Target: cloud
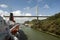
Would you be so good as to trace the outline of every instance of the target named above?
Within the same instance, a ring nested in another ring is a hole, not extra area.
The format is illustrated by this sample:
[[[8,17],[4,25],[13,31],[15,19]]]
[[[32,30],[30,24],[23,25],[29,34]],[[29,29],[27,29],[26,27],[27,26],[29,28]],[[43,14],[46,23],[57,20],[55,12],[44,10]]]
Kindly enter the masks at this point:
[[[39,16],[44,16],[40,14]]]
[[[22,13],[22,11],[18,10],[16,11],[14,11],[12,12],[14,16],[32,16],[32,14],[30,13]]]
[[[0,4],[0,7],[2,8],[6,8],[9,7],[5,4]]]
[[[30,13],[23,13],[21,12],[23,11],[17,10],[12,12],[14,16],[32,16],[32,14]],[[0,10],[0,15],[10,16],[8,15],[10,15],[10,13],[6,11]]]
[[[22,16],[21,11],[19,10],[14,11],[12,12],[14,16]]]
[[[8,15],[10,14],[6,11],[0,10],[0,15]]]
[[[22,16],[23,14],[22,15],[20,10],[17,10],[12,12],[14,16]],[[4,14],[5,16],[9,16],[10,14],[10,13],[6,11],[0,10],[0,14]]]
[[[9,15],[7,11],[0,10],[0,16],[2,16],[4,20],[5,19],[6,19],[4,16],[5,15]],[[7,19],[7,20],[8,20],[9,19]]]
[[[45,4],[43,8],[49,9],[50,8],[48,4]]]
[[[30,13],[26,13],[25,16],[32,16],[32,14]]]
[[[48,16],[46,15],[38,14],[40,15],[38,16]]]
[[[52,16],[50,15],[46,15],[40,14],[37,16]]]

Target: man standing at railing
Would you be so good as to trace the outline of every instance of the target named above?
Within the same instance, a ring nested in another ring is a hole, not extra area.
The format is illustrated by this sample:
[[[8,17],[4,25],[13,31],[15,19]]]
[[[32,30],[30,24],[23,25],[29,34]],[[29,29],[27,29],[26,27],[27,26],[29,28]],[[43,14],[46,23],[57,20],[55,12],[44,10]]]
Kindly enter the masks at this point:
[[[13,13],[10,13],[10,16],[8,22],[9,28],[12,28],[15,23],[13,15]]]
[[[16,39],[18,38],[14,35],[19,31],[16,29],[20,29],[18,27],[20,26],[16,24],[13,16],[13,13],[10,13],[10,15],[9,19],[7,23],[9,26],[10,31],[10,35],[16,38]]]

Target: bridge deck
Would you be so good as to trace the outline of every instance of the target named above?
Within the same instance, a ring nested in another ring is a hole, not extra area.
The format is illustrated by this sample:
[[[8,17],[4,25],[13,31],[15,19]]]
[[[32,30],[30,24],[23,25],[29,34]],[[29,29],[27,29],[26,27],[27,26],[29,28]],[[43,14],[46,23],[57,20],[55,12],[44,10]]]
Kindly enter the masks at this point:
[[[50,17],[48,16],[13,16],[16,17]],[[10,17],[8,16],[3,16],[6,17]]]

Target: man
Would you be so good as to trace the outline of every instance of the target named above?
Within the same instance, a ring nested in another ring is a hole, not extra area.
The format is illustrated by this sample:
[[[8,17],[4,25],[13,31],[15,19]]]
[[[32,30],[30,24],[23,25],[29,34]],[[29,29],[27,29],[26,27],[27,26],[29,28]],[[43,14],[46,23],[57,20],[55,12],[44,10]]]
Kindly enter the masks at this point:
[[[14,37],[14,39],[18,39],[15,35],[17,32],[16,28],[17,30],[17,26],[14,25],[16,25],[13,15],[13,13],[10,13],[10,15],[9,19],[7,23],[9,26],[10,31],[10,35],[13,37],[10,38]],[[14,27],[15,27],[15,28],[14,29]]]
[[[10,16],[8,22],[9,28],[11,29],[15,23],[13,15],[13,13],[10,13]]]

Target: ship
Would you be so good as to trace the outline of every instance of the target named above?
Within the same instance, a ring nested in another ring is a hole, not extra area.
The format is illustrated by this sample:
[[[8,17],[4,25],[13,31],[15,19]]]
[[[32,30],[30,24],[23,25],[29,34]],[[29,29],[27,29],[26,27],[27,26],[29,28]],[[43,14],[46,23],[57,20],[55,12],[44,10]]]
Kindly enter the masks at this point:
[[[0,40],[13,40],[11,39],[16,40],[18,39],[16,36],[19,31],[19,26],[21,26],[17,23],[16,22],[14,19],[13,13],[10,13],[9,19],[7,23],[6,20],[5,21],[1,15],[0,18]]]

